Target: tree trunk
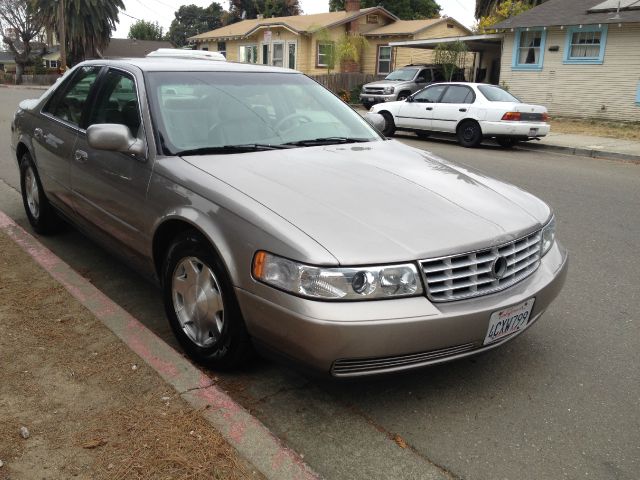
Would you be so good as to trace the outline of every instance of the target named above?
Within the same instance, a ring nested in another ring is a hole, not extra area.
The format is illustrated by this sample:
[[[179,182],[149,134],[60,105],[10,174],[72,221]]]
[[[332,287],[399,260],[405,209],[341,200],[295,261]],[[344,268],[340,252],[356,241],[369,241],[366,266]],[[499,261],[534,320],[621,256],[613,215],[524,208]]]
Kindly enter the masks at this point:
[[[24,70],[24,64],[20,62],[16,62],[15,84],[19,85],[22,84],[22,78]]]

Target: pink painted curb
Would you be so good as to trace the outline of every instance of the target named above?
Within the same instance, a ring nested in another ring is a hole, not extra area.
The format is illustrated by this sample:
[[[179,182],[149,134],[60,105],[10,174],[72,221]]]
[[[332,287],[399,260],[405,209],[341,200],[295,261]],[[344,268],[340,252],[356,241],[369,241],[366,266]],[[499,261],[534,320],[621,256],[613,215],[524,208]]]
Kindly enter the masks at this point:
[[[230,444],[267,478],[273,480],[320,480],[319,476],[304,462],[301,456],[289,448],[255,417],[214,384],[213,380],[122,308],[110,299],[0,210],[0,230],[4,232],[84,306],[175,389],[181,397],[196,409],[203,409],[201,413],[206,420],[223,435]]]

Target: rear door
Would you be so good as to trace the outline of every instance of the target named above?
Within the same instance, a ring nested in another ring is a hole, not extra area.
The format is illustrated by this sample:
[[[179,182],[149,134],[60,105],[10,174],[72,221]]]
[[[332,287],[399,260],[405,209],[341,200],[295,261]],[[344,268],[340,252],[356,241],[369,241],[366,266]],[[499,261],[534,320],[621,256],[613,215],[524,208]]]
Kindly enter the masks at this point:
[[[129,154],[93,149],[89,146],[85,132],[81,132],[78,137],[71,169],[71,183],[76,211],[88,224],[99,229],[110,238],[115,238],[122,244],[133,248],[138,255],[143,249],[143,233],[148,225],[148,220],[145,214],[147,189],[151,174],[151,162],[146,158],[138,158]],[[127,125],[133,136],[146,141],[142,120],[137,79],[131,72],[110,67],[100,79],[94,104],[89,114],[87,128],[93,124],[112,123]]]
[[[441,98],[437,104],[433,106],[432,129],[436,131],[440,131],[454,133],[459,122],[467,116],[469,108],[474,102],[476,97],[475,93],[471,87],[463,85],[449,85]]]
[[[446,88],[445,84],[438,84],[426,88],[414,94],[410,101],[404,102],[400,108],[397,117],[396,123],[398,127],[425,130],[430,130],[432,126],[432,118],[434,105],[438,102]]]
[[[57,205],[68,210],[72,208],[72,202],[70,192],[70,166],[76,140],[88,107],[90,95],[98,75],[102,67],[98,66],[88,66],[80,68],[64,83],[55,91],[51,98],[45,105],[39,117],[40,121],[34,126],[33,137],[34,156],[43,186],[49,198]]]

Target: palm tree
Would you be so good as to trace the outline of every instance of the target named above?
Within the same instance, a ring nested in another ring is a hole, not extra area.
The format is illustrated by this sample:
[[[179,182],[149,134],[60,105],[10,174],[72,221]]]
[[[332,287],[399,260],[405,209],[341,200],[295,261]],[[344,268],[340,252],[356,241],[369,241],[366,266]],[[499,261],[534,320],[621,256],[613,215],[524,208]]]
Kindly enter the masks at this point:
[[[87,58],[96,57],[108,45],[112,32],[117,26],[119,9],[125,8],[122,0],[33,0],[33,7],[43,16],[48,26],[58,34],[60,30],[59,2],[64,1],[64,19],[67,54],[71,65]]]
[[[501,3],[501,0],[476,0],[476,4],[475,15],[476,19],[480,19],[482,17],[491,15],[496,6]],[[525,0],[532,6],[536,6],[546,1],[547,0]]]

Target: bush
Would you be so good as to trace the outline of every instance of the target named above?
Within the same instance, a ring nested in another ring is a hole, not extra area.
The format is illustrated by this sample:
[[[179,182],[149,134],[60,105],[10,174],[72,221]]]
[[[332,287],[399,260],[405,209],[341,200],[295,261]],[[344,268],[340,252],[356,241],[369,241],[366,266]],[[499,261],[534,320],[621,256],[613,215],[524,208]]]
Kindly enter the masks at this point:
[[[342,89],[338,91],[338,95],[344,102],[349,103],[350,103],[351,99],[351,93],[346,90]]]

